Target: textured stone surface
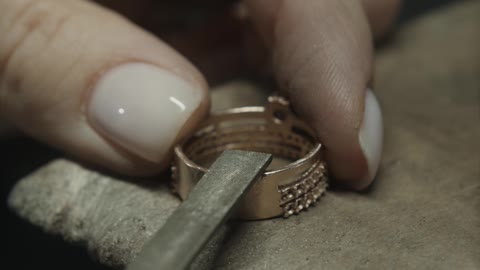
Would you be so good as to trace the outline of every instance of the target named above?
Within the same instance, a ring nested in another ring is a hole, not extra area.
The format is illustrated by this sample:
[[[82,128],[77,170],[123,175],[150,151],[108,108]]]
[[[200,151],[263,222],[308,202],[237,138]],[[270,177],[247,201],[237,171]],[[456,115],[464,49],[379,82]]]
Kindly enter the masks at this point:
[[[389,45],[377,53],[376,90],[384,110],[386,133],[385,152],[378,179],[370,191],[364,194],[336,191],[331,192],[309,211],[286,220],[280,219],[236,224],[225,229],[212,242],[196,264],[195,269],[207,268],[213,266],[219,269],[404,269],[480,269],[480,58],[480,1],[465,1],[447,9],[441,10],[404,26]],[[103,263],[120,268],[135,255],[149,236],[160,226],[180,202],[168,192],[165,184],[137,183],[111,178],[91,171],[69,161],[58,160],[20,181],[10,195],[9,205],[22,217],[52,233],[62,235],[69,241],[82,243]],[[264,94],[243,83],[224,87],[215,93],[214,100],[219,108],[253,98],[260,103]],[[221,95],[234,93],[238,87],[242,91],[227,104]]]

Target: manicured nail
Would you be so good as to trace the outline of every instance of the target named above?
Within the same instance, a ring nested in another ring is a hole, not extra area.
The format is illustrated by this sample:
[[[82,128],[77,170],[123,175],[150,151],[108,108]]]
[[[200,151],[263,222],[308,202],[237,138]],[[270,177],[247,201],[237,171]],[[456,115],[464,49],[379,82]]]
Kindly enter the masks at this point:
[[[359,139],[360,145],[367,160],[369,170],[365,180],[366,183],[370,183],[374,178],[378,170],[381,158],[383,145],[383,125],[381,109],[377,100],[372,91],[368,89],[365,96],[365,108],[363,122],[359,134]]]
[[[114,68],[103,75],[96,84],[91,95],[87,110],[88,119],[95,130],[112,141],[143,158],[155,162],[161,162],[175,141],[179,132],[184,126],[201,103],[205,92],[200,86],[195,86],[170,72],[152,65],[141,63],[129,63]]]

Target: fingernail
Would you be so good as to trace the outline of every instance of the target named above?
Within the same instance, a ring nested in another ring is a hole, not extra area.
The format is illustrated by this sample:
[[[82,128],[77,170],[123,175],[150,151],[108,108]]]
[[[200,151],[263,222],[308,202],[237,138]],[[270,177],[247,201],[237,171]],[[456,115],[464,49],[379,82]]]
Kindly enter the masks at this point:
[[[179,132],[185,125],[202,101],[204,92],[201,86],[195,86],[170,72],[152,65],[141,63],[129,63],[114,68],[103,75],[96,84],[92,92],[87,109],[87,116],[90,123],[96,131],[121,146],[143,158],[153,162],[161,162],[176,139]]]
[[[368,172],[365,181],[369,185],[373,180],[378,170],[381,158],[383,145],[383,125],[381,109],[377,100],[371,89],[368,89],[365,96],[365,108],[363,122],[359,134],[359,141],[364,155],[367,160],[368,166]]]

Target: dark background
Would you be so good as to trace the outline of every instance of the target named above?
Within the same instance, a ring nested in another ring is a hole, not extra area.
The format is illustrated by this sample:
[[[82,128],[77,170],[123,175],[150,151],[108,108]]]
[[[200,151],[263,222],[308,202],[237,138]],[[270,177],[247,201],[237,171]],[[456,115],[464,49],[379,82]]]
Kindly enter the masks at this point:
[[[9,193],[16,181],[56,157],[60,157],[61,153],[54,150],[25,137],[17,137],[8,139],[0,139],[1,154],[0,160],[1,168],[0,172],[1,194],[1,215],[5,226],[2,234],[6,244],[6,252],[3,256],[3,269],[69,269],[73,270],[80,269],[89,269],[93,270],[108,269],[94,262],[87,253],[84,248],[65,243],[60,237],[47,235],[38,228],[20,219],[8,209],[6,202]],[[398,21],[399,25],[423,13],[453,1],[454,0],[406,0]]]

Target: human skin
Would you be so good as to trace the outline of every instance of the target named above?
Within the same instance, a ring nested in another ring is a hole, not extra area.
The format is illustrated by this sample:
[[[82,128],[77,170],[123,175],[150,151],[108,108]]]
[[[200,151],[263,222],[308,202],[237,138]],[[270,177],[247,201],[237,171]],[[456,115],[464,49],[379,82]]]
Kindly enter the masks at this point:
[[[97,3],[81,0],[0,0],[0,115],[12,124],[31,136],[82,160],[127,175],[147,176],[158,173],[168,167],[172,145],[193,132],[198,123],[207,116],[210,105],[207,80],[214,72],[197,68],[185,55],[190,55],[187,49],[183,50],[184,38],[170,38],[172,33],[164,34],[162,29],[150,23],[149,16],[159,16],[154,12],[147,12],[154,1],[101,1]],[[371,89],[373,77],[373,41],[386,33],[390,29],[401,0],[307,0],[303,1],[247,0],[242,3],[243,14],[259,38],[252,46],[268,59],[279,88],[290,98],[294,110],[312,125],[325,148],[328,164],[335,180],[355,189],[363,189],[373,181],[380,161],[383,137],[381,109]],[[190,41],[191,48],[200,42],[198,38]],[[203,50],[198,50],[190,56],[193,62],[195,55],[201,54]],[[170,46],[158,37],[164,35]]]

